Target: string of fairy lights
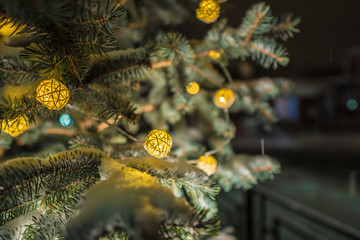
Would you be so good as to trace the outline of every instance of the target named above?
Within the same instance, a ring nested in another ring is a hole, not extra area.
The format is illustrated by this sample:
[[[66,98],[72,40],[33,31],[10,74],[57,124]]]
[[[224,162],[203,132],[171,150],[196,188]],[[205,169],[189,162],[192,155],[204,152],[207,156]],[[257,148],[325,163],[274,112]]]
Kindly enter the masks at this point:
[[[70,97],[69,89],[62,83],[54,78],[50,78],[39,83],[36,89],[36,100],[43,104],[46,107],[51,110],[60,110],[66,106]],[[157,129],[152,129],[146,138],[144,145],[145,150],[151,155],[158,158],[163,158],[167,156],[172,146],[172,138],[165,130]],[[201,21],[208,24],[216,21],[220,14],[220,6],[218,0],[201,0],[199,6],[196,10],[196,17]],[[2,124],[2,130],[6,133],[14,137],[18,136],[29,128],[28,119],[24,114]],[[213,101],[216,106],[223,109],[229,121],[228,108],[235,102],[235,94],[231,89],[225,88],[221,88],[214,93]],[[214,174],[216,170],[217,162],[213,155],[220,149],[216,149],[206,153],[197,160],[197,167],[201,169],[209,175]],[[7,37],[22,30],[17,26],[6,24],[0,28],[0,35]],[[186,89],[189,94],[194,95],[200,91],[199,83],[191,82],[187,85]],[[73,123],[69,114],[62,114],[59,119],[60,124],[65,127]],[[219,59],[223,51],[210,50],[207,55],[213,60]],[[227,141],[223,144],[226,144],[230,141]]]

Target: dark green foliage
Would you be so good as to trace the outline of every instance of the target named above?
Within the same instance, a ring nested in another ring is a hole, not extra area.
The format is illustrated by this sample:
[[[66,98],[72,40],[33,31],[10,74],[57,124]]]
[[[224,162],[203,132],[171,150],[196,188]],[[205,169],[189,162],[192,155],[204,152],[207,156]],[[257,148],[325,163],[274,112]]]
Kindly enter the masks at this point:
[[[0,120],[5,120],[6,122],[10,120],[12,120],[20,116],[26,116],[26,110],[31,106],[25,103],[27,103],[27,102],[25,98],[19,99],[15,98],[14,100],[8,99],[3,98],[1,102],[0,103],[0,111],[2,119]]]
[[[83,28],[83,30],[88,30],[92,28],[97,31],[101,29],[108,32],[112,33],[112,27],[120,27],[124,25],[126,16],[126,13],[123,8],[119,5],[119,1],[113,0],[98,1],[92,0],[82,0],[78,2],[81,7],[75,8],[71,24],[69,24],[72,28],[74,26]]]
[[[110,0],[101,1],[93,0],[82,0],[78,1],[68,0],[58,1],[36,0],[32,1],[20,0],[11,1],[3,0],[0,3],[0,8],[7,14],[1,15],[0,22],[6,23],[19,24],[27,27],[22,31],[27,32],[33,32],[37,34],[42,33],[48,34],[56,28],[67,29],[74,28],[74,26],[81,26],[83,31],[88,30],[91,28],[103,29],[111,33],[111,26],[123,26],[126,14],[122,7],[117,6],[118,1]],[[80,27],[76,30],[80,31]]]
[[[78,149],[56,154],[45,159],[27,158],[18,158],[0,167],[0,205],[1,225],[11,220],[27,213],[36,210],[40,205],[50,207],[69,216],[74,209],[70,209],[78,200],[80,194],[97,181],[99,177],[98,169],[102,156],[100,152],[89,151]]]
[[[88,134],[86,135],[84,134],[80,135],[78,135],[69,141],[69,148],[72,149],[84,147],[87,148],[94,148],[102,150],[103,143],[101,140],[100,136],[97,134]]]
[[[89,113],[96,118],[102,121],[106,121],[112,118],[116,121],[111,125],[117,126],[121,126],[126,125],[130,123],[134,125],[139,115],[135,113],[136,108],[127,100],[125,96],[119,95],[117,94],[109,88],[101,87],[102,88],[92,89],[88,88],[82,90],[77,93],[76,98],[82,101],[85,106],[90,109]]]
[[[209,209],[209,214],[207,215],[207,219],[213,218],[217,212],[217,206],[215,200],[216,195],[220,192],[220,190],[213,178],[208,176],[198,169],[179,160],[175,163],[165,162],[155,158],[151,158],[131,158],[120,162],[130,167],[147,173],[158,179],[158,182],[170,189],[177,198],[185,197],[190,205],[197,209]]]
[[[299,23],[300,19],[289,14],[279,16],[275,18],[272,16],[269,6],[264,3],[258,3],[248,10],[241,25],[237,29],[227,27],[227,21],[221,21],[217,24],[215,24],[214,28],[207,33],[206,38],[206,43],[211,47],[218,49],[223,49],[224,53],[221,59],[222,62],[227,63],[229,59],[238,58],[244,59],[248,57],[257,62],[264,67],[276,69],[279,66],[286,66],[289,61],[286,49],[277,43],[273,37],[278,37],[284,40],[286,40],[294,35],[292,34],[299,31],[296,27]]]
[[[41,215],[32,217],[33,223],[29,225],[25,226],[27,227],[23,234],[22,233],[23,238],[21,239],[26,240],[48,240],[53,239],[64,240],[61,236],[61,228],[63,224],[63,221],[60,216],[53,214],[43,214]]]
[[[32,71],[31,67],[29,63],[29,62],[24,61],[20,61],[18,58],[14,57],[3,57],[5,58],[0,58],[0,87],[2,87],[6,85],[10,85],[17,86],[28,83],[37,81],[39,79],[39,75]]]
[[[202,120],[205,126],[205,127],[210,128],[213,133],[222,138],[227,138],[235,135],[235,128],[233,124],[227,121],[226,120],[224,116],[224,112],[220,109],[215,106],[212,101],[212,95],[208,94],[206,98],[202,98],[198,97],[193,99],[195,104],[200,107],[197,108],[197,109],[199,113],[203,120]]]
[[[264,67],[267,68],[273,67],[274,69],[278,68],[279,65],[284,66],[288,65],[289,60],[286,50],[283,46],[277,44],[273,39],[269,38],[259,38],[250,42],[250,46],[251,58],[256,61]]]
[[[261,35],[269,32],[272,27],[273,19],[272,15],[271,17],[271,12],[270,7],[263,2],[255,4],[246,12],[246,14],[240,26],[239,27],[239,34],[241,37],[246,39],[247,36],[252,35]]]
[[[0,103],[0,112],[1,116],[0,120],[5,120],[0,124],[7,124],[7,122],[16,118],[20,116],[26,116],[29,122],[35,122],[35,117],[39,116],[40,118],[44,119],[59,115],[62,112],[50,110],[43,105],[34,98],[32,97],[24,96],[20,99],[16,98],[13,100],[10,98],[7,99],[3,97]]]
[[[90,52],[95,55],[96,54],[102,55],[107,53],[109,51],[114,49],[118,47],[118,41],[114,34],[110,34],[107,32],[99,31],[94,29],[90,29],[90,30],[86,32],[82,31],[77,31],[69,33],[71,39],[74,39],[74,44],[79,46],[79,47],[84,49],[85,52]]]
[[[151,67],[150,59],[150,55],[151,47],[145,47],[147,46],[136,49],[130,49],[125,51],[121,51],[112,53],[114,57],[106,59],[101,59],[94,64],[88,74],[85,81],[88,82],[94,82],[102,84],[106,84],[137,81],[135,80],[139,78],[145,73],[145,71]]]
[[[218,89],[218,87],[223,85],[225,83],[225,79],[223,75],[222,75],[210,64],[200,60],[196,62],[195,66],[190,66],[191,71],[187,71],[189,72],[189,79],[196,79],[199,84],[204,88],[206,89],[213,90]]]
[[[122,145],[114,146],[111,152],[111,157],[112,157],[116,159],[137,158],[141,158],[150,156],[148,154],[145,150],[142,144],[136,144],[138,145],[132,144],[126,144]]]
[[[190,46],[188,41],[185,37],[178,33],[174,33],[170,33],[162,34],[158,36],[158,43],[156,49],[156,55],[163,59],[170,60],[177,64],[179,63],[188,64],[192,63],[194,58],[194,52]]]
[[[138,5],[143,7],[145,14],[143,14],[144,20],[146,23],[146,31],[149,27],[151,31],[155,31],[159,29],[159,27],[170,25],[172,26],[177,25],[183,23],[187,19],[193,17],[194,13],[193,9],[196,9],[199,1],[197,0],[168,0],[170,1],[156,0],[149,1],[147,0],[140,0]],[[158,17],[152,17],[156,15]]]
[[[180,219],[180,221],[173,219],[173,216],[170,216],[161,228],[160,232],[165,238],[170,240],[173,239],[179,240],[188,239],[200,239],[200,234],[216,235],[219,230],[220,226],[220,220],[216,217],[208,219],[206,217],[209,211],[203,210],[198,211],[196,208],[194,214],[192,218]]]
[[[55,25],[61,26],[69,22],[72,16],[68,13],[71,13],[75,6],[75,1],[70,0],[58,1],[36,0],[32,1],[20,0],[9,1],[5,0],[0,0],[0,8],[4,11],[5,15],[1,15],[0,20],[3,24],[7,23],[16,24],[20,26],[24,26],[26,28],[22,32],[31,32],[37,34],[47,34]]]
[[[295,27],[300,23],[300,18],[295,16],[290,13],[286,13],[288,14],[282,14],[278,16],[275,17],[274,25],[272,27],[270,32],[275,36],[275,37],[280,38],[285,41],[294,36],[294,33],[297,33],[301,31]]]
[[[22,53],[21,57],[32,62],[33,70],[38,72],[42,75],[47,76],[59,75],[62,81],[69,82],[74,82],[80,84],[89,66],[90,60],[90,52],[86,51],[86,49],[80,45],[75,44],[73,40],[68,39],[69,35],[60,29],[53,40],[44,40],[26,47]]]
[[[114,232],[112,233],[107,235],[103,237],[100,237],[99,240],[129,240],[129,235],[124,232]]]
[[[145,150],[142,144],[112,144],[107,142],[108,135],[99,134],[95,134],[90,133],[78,135],[69,141],[70,146],[68,147],[71,149],[86,147],[87,148],[95,148],[109,153],[110,157],[117,159],[128,159],[148,157],[149,155]]]
[[[161,234],[167,239],[172,240],[170,239],[179,240],[189,239],[196,240],[201,240],[200,235],[199,233],[195,231],[191,231],[190,229],[181,227],[173,226],[165,226],[161,228]]]
[[[46,76],[59,75],[62,80],[68,82],[76,82],[81,83],[86,73],[90,66],[90,54],[102,54],[109,50],[117,47],[117,40],[111,30],[111,26],[118,26],[122,25],[126,15],[122,7],[117,6],[117,1],[108,0],[99,2],[100,1],[83,0],[76,5],[76,1],[65,1],[61,4],[56,2],[48,1],[54,5],[58,6],[53,6],[56,10],[64,19],[57,19],[57,14],[49,16],[41,14],[49,19],[42,21],[46,24],[44,27],[40,21],[36,27],[42,28],[48,35],[35,43],[25,48],[22,57],[33,62],[33,70],[38,72]],[[41,0],[40,6],[47,6]],[[48,9],[53,9],[50,5]]]
[[[226,161],[218,168],[218,172],[216,176],[217,181],[223,190],[227,192],[234,188],[237,189],[242,189],[246,190],[251,188],[259,182],[273,178],[275,173],[276,174],[280,173],[280,164],[274,159],[266,155],[260,155],[254,156],[242,154],[232,156],[231,161]]]
[[[191,191],[195,191],[198,196],[200,193],[207,194],[210,198],[214,200],[216,195],[221,191],[212,178],[201,172],[196,168],[189,165],[187,171],[183,169],[176,164],[162,161],[162,160],[154,158],[142,159],[136,158],[138,159],[134,159],[124,160],[120,162],[130,167],[145,172],[157,178],[159,182],[171,189],[177,197],[181,197],[187,194]]]

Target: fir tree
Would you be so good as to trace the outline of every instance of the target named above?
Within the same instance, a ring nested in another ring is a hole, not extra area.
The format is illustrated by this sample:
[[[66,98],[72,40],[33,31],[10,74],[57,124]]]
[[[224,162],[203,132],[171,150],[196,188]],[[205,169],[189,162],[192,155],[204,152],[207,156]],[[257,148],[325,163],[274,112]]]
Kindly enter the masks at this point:
[[[0,0],[0,78],[2,93],[0,104],[1,135],[0,144],[4,161],[0,167],[0,239],[199,239],[202,234],[217,234],[220,228],[217,212],[216,196],[220,190],[249,189],[259,181],[269,179],[280,170],[279,163],[267,155],[252,156],[235,154],[229,144],[235,135],[235,128],[228,113],[242,111],[272,122],[277,120],[269,101],[290,89],[290,83],[282,79],[262,79],[251,81],[234,81],[227,69],[230,60],[243,60],[249,58],[266,68],[275,68],[288,65],[287,50],[277,42],[289,39],[296,32],[299,19],[290,14],[274,16],[266,3],[257,3],[250,8],[237,27],[229,26],[220,9],[226,2],[214,0],[137,0]],[[212,23],[203,39],[191,42],[182,33],[160,30],[175,26],[196,16],[205,23]],[[194,81],[201,87],[195,95],[190,88],[195,86]],[[58,117],[67,117],[59,126]],[[152,132],[145,141],[151,129],[165,130]],[[211,1],[211,9],[204,9]]]

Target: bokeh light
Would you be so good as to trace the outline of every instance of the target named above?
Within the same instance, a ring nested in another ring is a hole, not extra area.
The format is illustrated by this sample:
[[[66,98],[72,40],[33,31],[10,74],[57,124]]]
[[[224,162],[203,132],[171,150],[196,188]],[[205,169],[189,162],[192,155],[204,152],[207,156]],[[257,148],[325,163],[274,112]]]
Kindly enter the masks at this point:
[[[60,116],[59,120],[60,124],[65,127],[70,126],[72,124],[72,120],[69,114],[64,113]]]
[[[358,106],[358,102],[354,99],[350,98],[352,99],[348,99],[346,103],[346,107],[351,111],[352,111],[356,110]]]

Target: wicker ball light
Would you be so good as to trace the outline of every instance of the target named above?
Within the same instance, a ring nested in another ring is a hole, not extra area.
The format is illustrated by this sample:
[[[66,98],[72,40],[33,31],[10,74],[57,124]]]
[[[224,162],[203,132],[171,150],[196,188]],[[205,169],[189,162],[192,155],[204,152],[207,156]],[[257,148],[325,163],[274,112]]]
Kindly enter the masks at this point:
[[[14,119],[6,122],[4,120],[2,123],[2,130],[6,133],[14,137],[18,136],[19,135],[28,129],[28,120],[26,116],[19,116]]]
[[[215,94],[213,99],[216,106],[220,108],[228,108],[234,103],[235,99],[235,95],[233,91],[229,89],[225,88],[221,88],[223,89],[219,89]]]
[[[188,93],[193,95],[198,93],[200,89],[199,83],[198,85],[196,82],[191,82],[187,85],[187,89],[186,87]]]
[[[69,91],[67,87],[65,85],[58,81],[53,78],[49,79],[41,82],[38,86],[36,90],[36,99],[44,105],[49,109],[54,110],[59,110],[63,108],[68,102],[69,98]]]
[[[172,146],[172,139],[170,135],[164,130],[153,129],[148,135],[144,143],[144,147],[150,155],[151,155],[158,158],[162,158],[166,156],[169,152]]]
[[[216,21],[219,16],[220,12],[219,0],[203,0],[199,3],[199,7],[200,8],[196,9],[196,17],[201,21],[207,23],[211,23]]]
[[[20,26],[16,24],[10,23],[6,23],[0,27],[0,35],[3,37],[10,37],[8,36],[16,34],[18,33],[26,27],[24,25]]]
[[[210,155],[206,156],[201,156],[198,160],[197,167],[205,172],[209,175],[211,175],[215,173],[217,165],[217,162],[214,156]]]

